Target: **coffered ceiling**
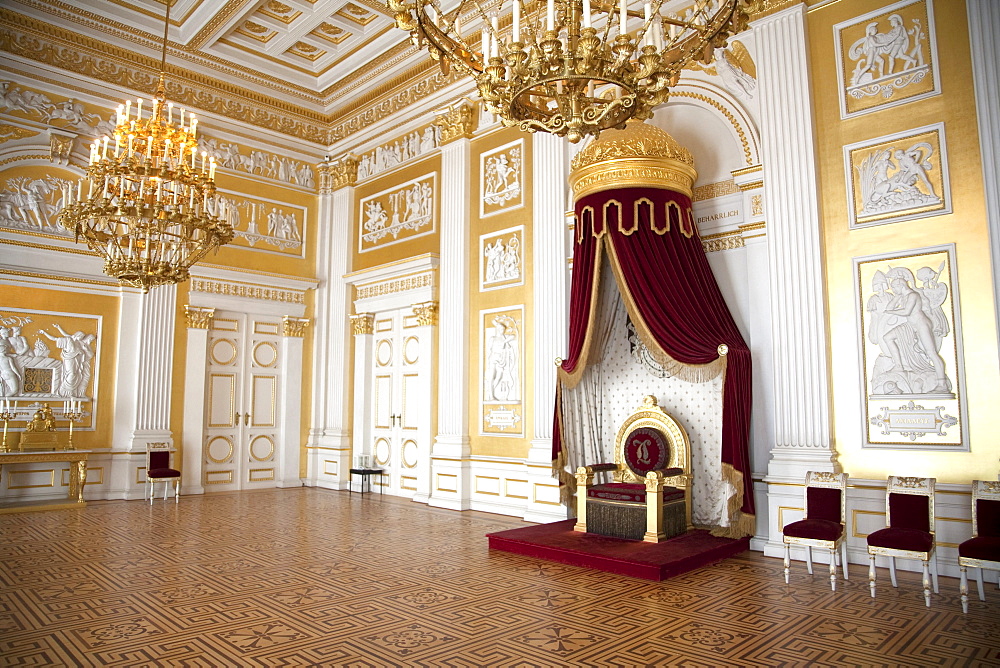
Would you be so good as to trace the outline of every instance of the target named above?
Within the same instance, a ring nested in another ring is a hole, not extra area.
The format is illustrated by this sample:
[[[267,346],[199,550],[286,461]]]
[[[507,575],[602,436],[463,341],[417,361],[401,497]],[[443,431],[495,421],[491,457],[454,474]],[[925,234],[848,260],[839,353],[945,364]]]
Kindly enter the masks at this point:
[[[410,45],[405,32],[397,30],[382,0],[172,0],[168,38],[168,72],[210,85],[214,82],[278,107],[284,106],[319,121],[335,119],[380,86],[393,85],[429,67],[428,57]],[[26,60],[51,58],[35,41],[49,41],[55,49],[66,47],[86,57],[105,58],[126,67],[132,65],[145,70],[158,68],[166,7],[165,0],[3,0],[0,5],[1,48]]]

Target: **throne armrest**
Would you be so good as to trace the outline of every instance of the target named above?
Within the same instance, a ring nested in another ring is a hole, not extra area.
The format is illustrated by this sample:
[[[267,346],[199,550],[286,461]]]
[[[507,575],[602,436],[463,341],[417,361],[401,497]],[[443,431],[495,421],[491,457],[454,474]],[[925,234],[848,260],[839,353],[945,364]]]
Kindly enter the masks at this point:
[[[615,463],[602,463],[598,464],[590,465],[585,467],[589,472],[593,473],[607,471],[615,471],[619,469],[619,465]]]

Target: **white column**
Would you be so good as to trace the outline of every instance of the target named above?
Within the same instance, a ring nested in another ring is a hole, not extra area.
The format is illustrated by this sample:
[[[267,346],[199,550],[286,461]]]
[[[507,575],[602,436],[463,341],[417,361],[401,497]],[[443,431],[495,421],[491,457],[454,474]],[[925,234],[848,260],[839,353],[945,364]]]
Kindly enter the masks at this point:
[[[827,368],[826,324],[812,115],[810,92],[804,3],[763,18],[753,26],[757,37],[765,211],[768,231],[770,292],[773,346],[775,433],[768,477],[791,478],[800,483],[809,469],[831,470],[835,465],[835,454],[831,447]]]
[[[316,485],[327,470],[327,461],[333,459],[338,462],[337,469],[341,484],[346,481],[351,448],[348,430],[348,403],[344,393],[349,381],[348,287],[343,278],[349,269],[351,231],[354,219],[354,186],[345,186],[332,191],[328,187],[322,187],[319,199],[317,254],[317,278],[321,281],[316,293],[315,331],[314,335],[311,424],[307,443],[308,467],[306,485]],[[324,177],[322,183],[327,186],[329,179]]]
[[[533,167],[533,222],[532,229],[533,333],[533,434],[526,464],[530,494],[524,514],[525,521],[552,522],[572,516],[573,511],[560,503],[559,482],[551,475],[553,422],[556,381],[555,359],[565,355],[567,350],[568,321],[565,213],[568,200],[568,153],[565,140],[549,133],[534,133],[532,137]]]
[[[967,0],[971,52],[975,90],[986,205],[993,270],[994,295],[998,337],[1000,335],[1000,164],[1000,106],[997,102],[1000,98],[1000,5],[994,0]]]
[[[182,494],[202,494],[205,490],[203,484],[203,450],[205,415],[207,400],[206,378],[208,365],[208,336],[214,316],[215,308],[186,306],[187,333],[182,434]]]
[[[470,178],[470,140],[460,137],[444,145],[441,150],[442,175],[441,184],[440,282],[439,295],[439,345],[444,354],[440,355],[438,386],[438,431],[432,451],[431,494],[428,505],[463,510],[470,508],[469,383],[469,240]]]
[[[302,401],[303,339],[305,329],[310,321],[306,319],[284,316],[281,343],[281,359],[285,368],[280,378],[282,403],[280,429],[276,487],[302,487],[303,481],[300,475],[300,457],[302,449],[300,431],[301,423]]]
[[[761,128],[761,155],[764,173],[764,210],[767,222],[769,286],[771,317],[773,385],[773,444],[767,473],[768,523],[764,553],[775,557],[782,553],[780,508],[801,506],[801,488],[782,483],[803,483],[807,470],[839,470],[831,440],[827,368],[826,323],[814,139],[804,3],[760,19],[753,26],[757,40]]]
[[[170,426],[173,350],[177,286],[158,286],[146,294],[124,289],[121,294],[119,343],[116,376],[113,451],[133,453],[133,457],[118,456],[112,457],[111,480],[108,498],[117,499],[143,498],[144,487],[136,483],[135,466],[145,466],[144,455],[147,442],[173,442]]]

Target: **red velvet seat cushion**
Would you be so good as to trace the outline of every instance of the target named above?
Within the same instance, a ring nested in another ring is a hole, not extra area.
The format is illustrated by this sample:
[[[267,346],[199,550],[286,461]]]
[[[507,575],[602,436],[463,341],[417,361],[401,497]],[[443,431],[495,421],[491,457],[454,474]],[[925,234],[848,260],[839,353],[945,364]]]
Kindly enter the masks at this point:
[[[607,483],[587,487],[587,494],[588,498],[639,503],[644,503],[646,496],[645,485],[636,483]],[[663,487],[663,498],[664,502],[675,499],[682,498],[684,494],[683,490],[671,487]]]
[[[933,545],[933,537],[929,532],[912,529],[890,527],[873,532],[867,536],[868,546],[882,547],[891,549],[924,552],[930,551]]]
[[[1000,501],[985,499],[977,499],[977,532],[980,537],[986,536],[995,537],[1000,537]]]
[[[960,557],[1000,562],[1000,537],[986,536],[978,536],[965,541],[959,545],[958,549]]]
[[[624,445],[624,459],[627,466],[635,473],[640,476],[644,476],[650,471],[663,469],[670,460],[670,451],[668,442],[663,433],[656,429],[648,427],[640,427],[629,434]]]
[[[809,487],[806,489],[807,505],[806,517],[811,520],[825,520],[835,523],[839,526],[841,519],[841,489]]]
[[[986,536],[979,536],[965,541],[958,546],[959,556],[969,558],[1000,562],[1000,537]]]
[[[923,532],[930,532],[929,513],[929,497],[921,495],[897,493],[889,493],[889,509],[890,527],[900,529],[911,529]]]
[[[811,518],[795,522],[785,526],[782,532],[786,536],[798,538],[818,540],[835,541],[841,536],[843,529],[842,525],[838,522],[834,522],[823,519],[812,519]]]
[[[147,470],[147,477],[152,478],[161,478],[180,477],[181,473],[177,470],[168,468],[160,468],[156,469]]]

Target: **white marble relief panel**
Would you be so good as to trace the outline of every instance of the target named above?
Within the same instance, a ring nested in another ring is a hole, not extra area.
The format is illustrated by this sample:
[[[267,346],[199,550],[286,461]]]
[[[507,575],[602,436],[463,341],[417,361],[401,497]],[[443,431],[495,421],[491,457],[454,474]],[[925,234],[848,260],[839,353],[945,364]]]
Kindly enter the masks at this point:
[[[834,30],[842,117],[848,117],[890,107],[940,93],[932,0],[904,0],[835,25]]]
[[[227,221],[233,226],[235,237],[231,245],[250,250],[263,251],[304,258],[305,248],[305,222],[309,209],[270,199],[252,197],[231,191],[218,190],[216,200],[208,208],[209,213]]]
[[[435,207],[436,171],[360,200],[360,215],[359,252],[364,252],[434,233],[436,211]]]
[[[43,173],[32,167],[30,175],[23,175],[26,170],[17,170],[18,175],[4,180],[0,175],[0,227],[23,231],[36,232],[67,237],[71,237],[73,233],[59,223],[58,214],[63,207],[63,198],[66,190],[70,185],[77,186],[78,178],[65,178]],[[13,169],[7,173],[15,173]]]
[[[481,434],[495,436],[523,436],[524,431],[523,418],[523,305],[480,311],[481,353],[481,391],[480,412]]]
[[[360,181],[394,168],[420,156],[425,155],[437,149],[440,144],[440,128],[432,124],[412,132],[398,139],[379,146],[372,150],[361,155],[358,159],[357,181]]]
[[[480,218],[523,206],[523,140],[519,139],[508,144],[480,154]]]
[[[848,189],[851,228],[896,222],[952,212],[944,127],[942,122],[909,131],[850,145],[844,147],[845,167]]]
[[[524,226],[520,225],[480,236],[480,290],[484,291],[522,285],[524,281],[523,273],[524,261],[523,248]]]
[[[864,447],[923,449],[968,450],[961,328],[957,275],[953,244],[894,253],[855,258],[859,330],[858,334],[863,363],[863,397],[866,440]]]
[[[100,348],[102,319],[98,316],[7,308],[0,308],[0,399],[8,411],[15,414],[14,421],[29,420],[36,410],[46,404],[50,405],[58,417],[69,409],[85,413],[78,427],[87,428],[92,425],[90,419],[97,396],[97,370],[100,365]],[[19,425],[11,425],[11,429],[18,430]]]

